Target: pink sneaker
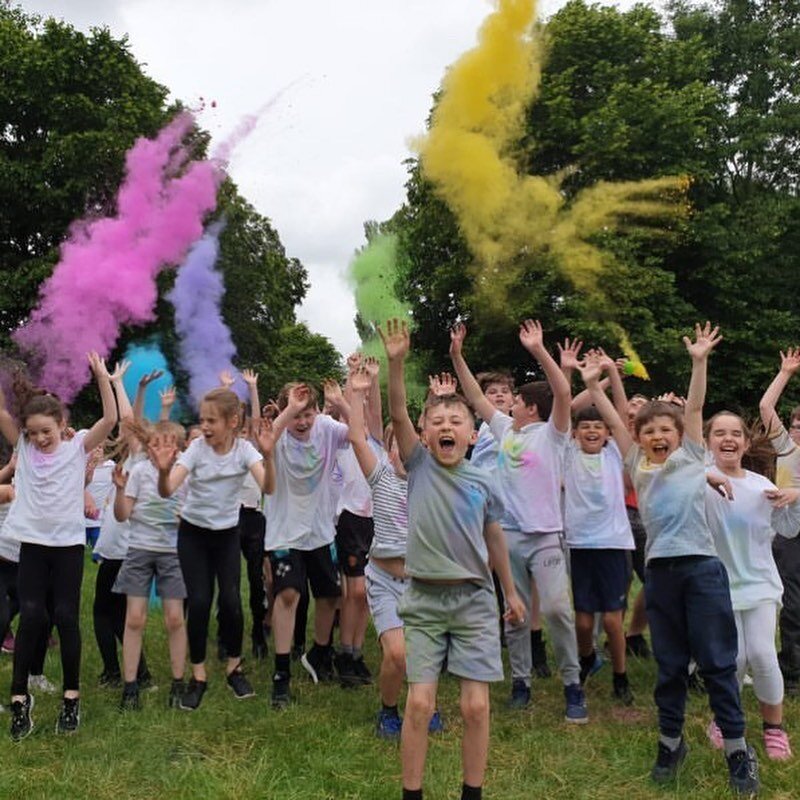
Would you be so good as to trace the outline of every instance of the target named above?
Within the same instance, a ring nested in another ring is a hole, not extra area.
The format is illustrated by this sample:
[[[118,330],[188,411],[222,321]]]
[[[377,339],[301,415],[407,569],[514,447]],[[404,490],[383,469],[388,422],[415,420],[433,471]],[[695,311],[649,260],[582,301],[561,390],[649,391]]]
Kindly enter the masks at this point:
[[[2,653],[9,654],[13,654],[15,646],[15,639],[13,633],[9,630],[6,634],[3,640],[2,645]]]
[[[723,749],[723,738],[722,733],[715,720],[712,719],[707,728],[707,736],[713,748],[719,750]]]
[[[768,758],[775,760],[788,760],[792,755],[788,735],[784,730],[775,728],[769,728],[764,731],[764,742],[765,748]]]

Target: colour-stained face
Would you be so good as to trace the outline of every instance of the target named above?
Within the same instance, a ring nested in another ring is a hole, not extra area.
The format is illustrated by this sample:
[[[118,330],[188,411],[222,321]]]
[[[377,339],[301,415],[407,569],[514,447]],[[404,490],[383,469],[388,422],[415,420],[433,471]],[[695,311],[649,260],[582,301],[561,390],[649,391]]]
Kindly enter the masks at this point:
[[[638,436],[638,441],[649,461],[655,464],[663,464],[671,453],[680,447],[681,435],[673,418],[666,415],[657,415],[641,427]]]
[[[507,383],[491,383],[486,386],[484,393],[485,397],[489,400],[496,409],[506,414],[510,413],[514,400],[513,392]]]
[[[451,404],[441,404],[428,409],[424,415],[423,441],[437,462],[444,466],[456,466],[465,456],[469,445],[474,443],[477,437],[472,417],[467,408],[458,402]]]
[[[288,423],[287,428],[290,434],[299,440],[304,441],[308,441],[310,437],[310,433],[319,410],[315,407],[305,409],[294,416]]]
[[[226,418],[215,403],[202,402],[200,406],[199,425],[202,435],[208,445],[215,449],[225,448],[231,444],[235,431],[238,426],[238,415]]]
[[[576,424],[574,431],[574,437],[577,444],[581,451],[588,454],[596,454],[600,452],[608,440],[609,436],[609,430],[605,423],[601,420],[582,420]]]
[[[713,418],[708,433],[707,442],[715,462],[721,469],[734,470],[740,469],[743,455],[747,450],[749,442],[742,420],[737,415],[729,414],[720,414]]]
[[[49,454],[55,452],[62,440],[62,432],[65,427],[65,420],[59,421],[53,417],[43,414],[32,414],[25,419],[25,428],[27,439],[38,451]]]

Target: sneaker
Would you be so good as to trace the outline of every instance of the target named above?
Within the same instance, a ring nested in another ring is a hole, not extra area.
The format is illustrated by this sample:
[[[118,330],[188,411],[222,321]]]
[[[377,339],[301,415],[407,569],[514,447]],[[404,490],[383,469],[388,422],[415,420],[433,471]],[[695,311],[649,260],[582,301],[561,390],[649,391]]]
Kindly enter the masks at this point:
[[[353,659],[353,666],[356,677],[361,685],[371,685],[373,681],[371,672],[364,661],[363,656]]]
[[[55,733],[59,734],[72,734],[78,731],[80,720],[80,698],[68,698],[64,697],[62,703],[62,707],[56,723]]]
[[[137,711],[141,710],[140,696],[138,684],[134,683],[125,686],[122,695],[120,702],[120,711]]]
[[[760,787],[758,761],[754,750],[751,745],[744,750],[738,750],[727,757],[729,776],[729,783],[732,790],[739,795],[752,796],[758,793]]]
[[[194,678],[191,678],[185,692],[180,700],[180,710],[193,711],[200,707],[203,696],[207,689],[207,681],[199,681]]]
[[[435,734],[444,732],[445,728],[443,719],[438,709],[436,709],[429,722],[428,731],[429,734]]]
[[[743,678],[743,686],[748,686],[753,687],[754,683],[752,676],[748,673],[746,673]]]
[[[33,731],[34,723],[31,714],[35,703],[33,697],[29,693],[23,701],[15,701],[11,703],[11,719],[10,734],[12,741],[17,742],[27,737]]]
[[[355,663],[352,654],[343,652],[339,652],[334,655],[334,666],[342,688],[352,688],[357,686],[361,683],[355,670]]]
[[[290,673],[276,672],[273,677],[273,682],[271,700],[271,704],[274,709],[280,710],[285,708],[291,703],[290,684]]]
[[[564,691],[566,703],[565,716],[565,720],[570,723],[579,724],[584,724],[588,722],[588,712],[584,692],[579,683],[575,683],[564,687]]]
[[[788,736],[785,730],[778,728],[766,728],[763,733],[765,750],[768,758],[775,760],[786,760],[792,757],[792,753]]]
[[[712,747],[717,750],[722,750],[724,746],[722,733],[715,720],[713,718],[709,723],[706,730],[707,736]]]
[[[110,688],[117,689],[122,687],[122,679],[120,671],[114,671],[104,670],[98,678],[98,685],[102,688]]]
[[[253,659],[257,661],[262,661],[266,659],[268,655],[268,646],[266,641],[261,640],[259,641],[253,641],[252,650]]]
[[[390,712],[385,709],[381,709],[378,713],[377,717],[375,733],[378,738],[391,741],[396,741],[400,739],[402,726],[402,719],[396,711]]]
[[[642,634],[634,634],[626,636],[626,654],[643,659],[648,659],[651,655],[647,642]]]
[[[2,648],[1,646],[2,653],[10,655],[14,653],[15,645],[15,638],[13,633],[9,629],[5,635],[2,642]]]
[[[186,691],[186,683],[181,679],[173,679],[172,682],[168,699],[168,707],[172,709],[180,709],[182,698]]]
[[[512,681],[512,689],[510,698],[507,704],[510,709],[521,709],[526,707],[530,704],[531,698],[531,691],[523,679],[517,678]]]
[[[137,683],[141,691],[154,691],[158,688],[149,670],[145,669],[137,674]]]
[[[30,675],[28,681],[28,686],[29,690],[36,690],[46,694],[54,694],[58,691],[56,685],[48,680],[45,675]]]
[[[240,664],[227,676],[227,682],[234,694],[235,698],[239,700],[249,698],[255,696],[255,692],[246,677]]]
[[[540,641],[532,647],[532,660],[533,674],[537,677],[543,679],[549,678],[552,674],[547,661],[547,655],[544,641]]]
[[[614,683],[612,691],[612,698],[623,705],[628,706],[633,705],[634,701],[634,697],[628,681],[626,680],[622,683]]]
[[[587,663],[582,658],[581,661],[583,662],[580,668],[579,679],[580,684],[584,685],[587,679],[597,673],[604,666],[605,662],[600,653],[595,650],[593,654],[594,657],[592,661]],[[590,656],[586,658],[592,658]]]
[[[674,751],[669,749],[663,742],[659,741],[657,757],[656,761],[651,771],[651,779],[658,784],[664,784],[674,780],[680,767],[684,761],[688,753],[688,749],[682,736],[678,746]]]
[[[334,678],[333,667],[333,658],[332,653],[324,651],[315,645],[307,652],[302,655],[300,659],[300,663],[307,672],[315,684],[323,682],[329,682]]]

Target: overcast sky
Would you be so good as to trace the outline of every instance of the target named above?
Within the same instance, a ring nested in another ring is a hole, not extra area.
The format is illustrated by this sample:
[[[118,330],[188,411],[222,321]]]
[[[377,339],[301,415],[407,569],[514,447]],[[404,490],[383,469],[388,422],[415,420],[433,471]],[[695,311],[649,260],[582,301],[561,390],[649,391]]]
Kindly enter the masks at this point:
[[[403,201],[409,138],[422,132],[432,99],[446,67],[474,43],[481,22],[494,5],[484,0],[146,0],[22,0],[24,10],[62,18],[82,30],[106,24],[116,35],[128,34],[132,52],[147,73],[188,104],[216,100],[200,116],[200,122],[215,137],[224,137],[242,115],[255,111],[280,89],[292,85],[235,154],[229,171],[245,197],[274,224],[289,255],[298,257],[308,270],[312,286],[298,315],[314,330],[327,336],[343,354],[357,348],[358,340],[353,323],[355,305],[344,275],[354,250],[364,244],[363,221],[388,218]],[[545,0],[542,10],[547,16],[564,3],[557,0]]]

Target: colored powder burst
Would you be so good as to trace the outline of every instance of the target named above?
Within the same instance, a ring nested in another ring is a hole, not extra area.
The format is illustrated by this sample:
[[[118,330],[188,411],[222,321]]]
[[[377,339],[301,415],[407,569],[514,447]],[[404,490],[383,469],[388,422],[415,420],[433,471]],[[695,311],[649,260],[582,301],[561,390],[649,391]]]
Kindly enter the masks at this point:
[[[116,214],[98,219],[85,219],[73,225],[53,274],[40,289],[40,300],[28,323],[15,333],[14,339],[29,359],[38,366],[37,381],[69,403],[90,378],[86,353],[94,350],[107,357],[115,345],[122,325],[139,325],[153,320],[157,291],[155,278],[164,266],[180,262],[191,243],[201,236],[203,217],[215,208],[219,171],[209,161],[191,161],[182,141],[193,125],[193,116],[182,112],[153,139],[138,139],[126,156],[125,178],[116,197]]]
[[[500,0],[497,10],[486,19],[479,33],[477,47],[461,56],[446,74],[428,133],[416,142],[423,172],[454,213],[475,260],[474,299],[478,307],[496,315],[505,315],[508,298],[524,267],[526,254],[550,252],[575,288],[587,295],[602,316],[610,316],[609,305],[599,281],[610,258],[587,240],[594,234],[631,225],[636,220],[674,219],[685,213],[685,203],[676,201],[687,189],[686,179],[677,177],[622,183],[599,183],[581,192],[569,206],[559,188],[563,177],[520,174],[513,153],[524,127],[525,112],[537,94],[541,76],[542,44],[534,26],[536,18],[536,0]],[[639,373],[647,373],[621,327],[615,326],[620,345]]]
[[[149,384],[146,390],[143,414],[147,420],[154,421],[159,420],[161,408],[160,392],[173,384],[173,377],[170,373],[166,359],[157,343],[147,343],[131,344],[126,348],[124,359],[132,362],[123,379],[126,392],[133,404],[138,388],[139,380],[145,375],[155,370],[161,370],[164,374],[159,378]]]
[[[220,385],[219,375],[223,371],[229,371],[236,379],[233,389],[243,398],[246,393],[246,388],[237,369],[232,364],[236,349],[229,329],[221,316],[221,304],[224,293],[223,277],[215,266],[220,251],[219,238],[224,227],[223,220],[210,225],[204,236],[192,246],[183,265],[179,268],[174,287],[167,297],[175,308],[175,324],[179,339],[179,361],[189,377],[190,398],[196,407],[207,392]]]

